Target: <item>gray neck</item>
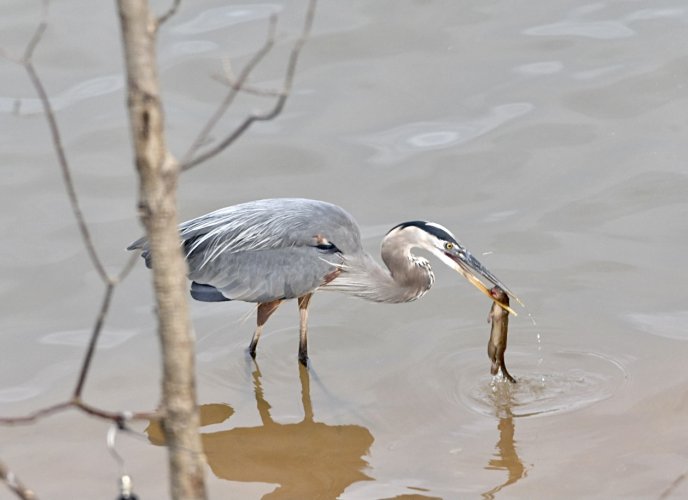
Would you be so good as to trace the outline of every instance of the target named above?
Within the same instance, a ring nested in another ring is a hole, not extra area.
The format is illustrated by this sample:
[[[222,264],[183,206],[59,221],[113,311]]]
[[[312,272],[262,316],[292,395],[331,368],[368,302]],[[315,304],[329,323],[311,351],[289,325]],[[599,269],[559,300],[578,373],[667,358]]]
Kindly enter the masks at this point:
[[[382,241],[381,255],[387,269],[383,268],[369,255],[364,253],[354,256],[346,256],[343,267],[343,272],[325,288],[344,292],[371,301],[389,303],[400,303],[412,301],[420,297],[430,289],[434,282],[434,277],[429,263],[426,259],[413,255],[410,251],[411,246],[404,241],[398,233],[391,233]]]

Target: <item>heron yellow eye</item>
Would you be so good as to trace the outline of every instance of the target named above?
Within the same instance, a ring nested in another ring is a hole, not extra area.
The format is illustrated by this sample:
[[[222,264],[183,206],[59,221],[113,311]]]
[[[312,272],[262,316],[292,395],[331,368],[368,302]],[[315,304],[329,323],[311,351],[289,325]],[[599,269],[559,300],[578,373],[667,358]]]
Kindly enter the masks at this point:
[[[453,243],[449,242],[445,243],[445,249],[448,250],[452,250],[454,247]]]

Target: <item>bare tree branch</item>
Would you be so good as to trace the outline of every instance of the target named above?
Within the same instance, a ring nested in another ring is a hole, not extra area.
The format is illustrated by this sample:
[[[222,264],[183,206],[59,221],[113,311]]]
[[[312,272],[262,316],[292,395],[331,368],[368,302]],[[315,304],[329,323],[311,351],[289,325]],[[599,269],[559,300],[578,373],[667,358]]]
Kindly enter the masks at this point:
[[[0,479],[6,483],[9,489],[15,493],[17,497],[23,500],[37,500],[37,497],[32,490],[28,489],[21,481],[5,464],[0,461]]]
[[[304,46],[310,35],[316,10],[317,0],[310,0],[306,14],[301,35],[292,48],[284,78],[283,88],[273,107],[265,113],[255,113],[248,116],[227,136],[209,149],[192,158],[188,152],[181,164],[181,170],[186,171],[208,160],[223,151],[242,135],[255,121],[269,121],[278,116],[282,111],[290,94],[299,57]],[[237,86],[241,87],[253,69],[247,66],[237,81]],[[198,149],[199,139],[201,145],[206,138],[202,131],[189,152],[193,155],[194,149]],[[203,130],[211,130],[219,118],[215,119],[216,112]],[[231,96],[230,104],[238,91],[234,86],[227,97]],[[252,61],[256,60],[255,55]],[[260,61],[262,55],[256,63]]]
[[[88,404],[78,399],[74,399],[71,404],[76,408],[90,415],[117,423],[120,427],[124,427],[125,422],[130,421],[159,421],[163,418],[159,411],[136,412],[120,411],[115,412],[104,410]]]
[[[167,12],[157,18],[156,25],[156,29],[158,28],[173,16],[175,15],[179,8],[182,0],[174,0],[172,5],[170,7]]]
[[[26,425],[69,409],[76,409],[93,416],[118,423],[137,420],[160,420],[160,414],[156,412],[114,412],[98,408],[83,402],[78,397],[73,399],[42,408],[29,414],[15,417],[0,417],[0,424],[5,425]]]
[[[175,287],[178,276],[184,277],[185,272],[161,272],[160,262],[182,261],[176,226],[176,179],[179,171],[189,169],[224,150],[256,121],[273,119],[281,113],[291,89],[298,58],[311,31],[317,0],[310,0],[301,36],[292,49],[285,74],[282,90],[271,95],[278,98],[268,112],[252,114],[220,143],[197,157],[193,157],[230,106],[240,90],[263,95],[271,94],[247,86],[247,78],[275,44],[276,17],[271,17],[266,41],[235,80],[228,76],[230,91],[189,149],[187,161],[180,167],[164,146],[162,111],[155,72],[154,53],[155,34],[159,26],[175,14],[182,0],[174,0],[169,10],[156,19],[150,16],[146,3],[133,0],[119,0],[129,76],[140,77],[129,89],[132,130],[137,148],[137,163],[142,182],[142,218],[148,230],[154,261],[154,278],[158,303],[161,339],[163,348],[163,406],[159,412],[113,412],[95,407],[82,401],[81,397],[95,351],[116,287],[130,272],[138,255],[133,255],[116,276],[109,275],[98,254],[79,202],[55,113],[46,90],[33,62],[33,56],[47,29],[48,0],[44,0],[41,20],[19,59],[0,49],[0,55],[23,66],[41,102],[69,201],[85,247],[92,263],[106,288],[71,399],[39,409],[27,415],[15,417],[0,417],[0,424],[13,425],[29,424],[63,411],[75,409],[90,415],[115,422],[123,428],[127,420],[162,420],[170,453],[173,498],[205,498],[203,474],[203,453],[198,435],[198,417],[196,409],[193,351],[184,299],[178,300],[178,292],[185,287]],[[13,473],[0,462],[0,478],[21,498],[34,499],[35,495],[21,484]],[[130,48],[128,35],[137,40]]]
[[[135,163],[139,179],[139,216],[146,230],[152,261],[152,271],[158,317],[158,331],[162,354],[162,402],[163,428],[168,450],[170,490],[171,496],[174,500],[206,499],[205,464],[199,429],[200,422],[197,405],[195,373],[195,345],[189,317],[186,284],[187,266],[182,252],[178,228],[176,191],[180,166],[166,147],[163,110],[157,73],[155,21],[146,0],[117,0],[127,77],[127,102]]]
[[[113,285],[117,285],[123,281],[130,273],[133,269],[140,256],[140,252],[138,251],[132,253],[122,269],[119,274],[114,277],[111,277],[109,283]]]
[[[7,425],[19,425],[32,423],[42,418],[65,410],[72,407],[72,401],[66,401],[49,406],[35,411],[29,414],[17,417],[0,417],[0,424]]]
[[[140,252],[136,252],[129,257],[125,265],[117,276],[113,277],[108,276],[108,280],[106,286],[100,309],[92,330],[91,336],[89,343],[75,389],[73,393],[73,398],[80,399],[81,395],[100,334],[109,310],[110,304],[116,287],[132,270],[136,261],[140,255]]]
[[[267,55],[274,45],[277,20],[277,16],[273,14],[270,18],[268,32],[266,39],[263,45],[254,55],[239,75],[236,86],[232,87],[226,96],[195,139],[182,160],[182,164],[186,164],[203,144],[207,141],[210,134],[219,121],[233,102],[241,87],[251,73],[260,62]]]
[[[133,267],[137,254],[131,256],[118,275],[113,277],[107,273],[97,252],[81,208],[71,174],[71,169],[62,142],[60,130],[49,97],[33,63],[33,55],[47,28],[47,21],[48,1],[44,0],[41,20],[28,43],[21,58],[13,58],[4,53],[5,57],[13,60],[24,67],[34,88],[38,94],[49,128],[54,148],[62,174],[64,183],[76,221],[79,227],[83,242],[91,260],[106,288],[105,295],[91,335],[88,347],[74,392],[74,398],[79,398],[81,394],[95,349],[109,306],[114,291],[114,287],[126,277]],[[46,408],[50,412],[52,408]]]
[[[72,209],[75,217],[86,249],[91,261],[103,282],[108,283],[109,277],[97,253],[88,227],[85,220],[74,185],[69,164],[62,141],[59,128],[49,97],[41,80],[33,64],[33,55],[36,48],[47,28],[47,0],[43,1],[44,6],[42,19],[28,44],[20,62],[24,67],[35,90],[39,97],[48,124],[51,137]]]
[[[41,20],[37,26],[33,35],[26,47],[22,59],[19,61],[24,64],[31,61],[36,47],[40,41],[47,27],[47,20],[49,1],[47,0],[42,0],[42,7]]]
[[[672,496],[674,492],[682,482],[688,478],[688,472],[684,472],[683,474],[679,475],[665,491],[663,491],[659,497],[659,500],[664,500]]]
[[[109,282],[106,287],[100,310],[96,319],[83,363],[73,395],[74,398],[80,398],[89,369],[95,350],[96,345],[102,329],[110,304],[114,289],[114,285]]]
[[[252,86],[245,82],[241,85],[231,70],[230,64],[228,59],[223,60],[223,68],[224,74],[217,74],[211,75],[212,79],[237,91],[261,97],[278,97],[283,94],[281,90],[271,89],[265,89]]]
[[[40,21],[20,58],[13,57],[5,51],[0,49],[0,55],[21,65],[25,69],[42,105],[70,203],[88,254],[101,279],[106,286],[105,294],[92,333],[72,399],[37,410],[27,415],[16,417],[0,417],[0,424],[11,425],[30,424],[38,420],[69,409],[76,409],[90,415],[116,422],[120,425],[127,420],[160,420],[160,414],[152,412],[112,412],[95,407],[84,402],[80,398],[97,342],[103,326],[115,288],[130,272],[139,254],[132,254],[119,273],[111,277],[106,271],[97,253],[79,203],[57,121],[50,100],[40,77],[33,64],[33,55],[47,28],[47,16],[48,0],[43,0],[43,10]],[[33,492],[25,487],[15,476],[0,463],[0,477],[20,498],[35,499]]]

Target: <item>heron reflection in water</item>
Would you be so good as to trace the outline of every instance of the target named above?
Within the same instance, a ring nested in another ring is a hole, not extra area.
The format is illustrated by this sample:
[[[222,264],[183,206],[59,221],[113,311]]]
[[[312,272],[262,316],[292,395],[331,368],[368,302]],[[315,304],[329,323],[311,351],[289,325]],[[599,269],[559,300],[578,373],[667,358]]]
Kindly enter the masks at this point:
[[[307,365],[307,331],[308,309],[313,292],[320,289],[338,291],[379,303],[400,303],[412,301],[424,295],[434,283],[434,276],[429,261],[412,253],[415,248],[426,250],[463,276],[492,300],[496,300],[482,282],[481,277],[519,300],[499,279],[486,268],[444,227],[436,223],[418,220],[401,223],[393,227],[381,241],[381,256],[386,268],[380,265],[363,250],[359,228],[353,217],[340,207],[321,201],[288,198],[258,200],[224,208],[180,224],[180,233],[189,269],[192,297],[198,301],[214,302],[236,300],[257,303],[257,324],[248,351],[255,358],[256,348],[266,322],[284,300],[297,299],[300,316],[300,336],[298,356],[301,363]],[[141,249],[147,266],[152,266],[148,241],[143,237],[131,244],[128,250]],[[501,306],[513,313],[507,304]]]
[[[279,485],[274,491],[264,496],[264,500],[293,499],[338,498],[348,486],[356,482],[372,479],[363,472],[368,466],[363,457],[367,454],[374,440],[367,428],[356,425],[330,425],[315,421],[310,395],[310,380],[308,370],[299,364],[304,419],[299,423],[281,424],[273,420],[270,413],[271,406],[264,398],[261,382],[261,375],[257,366],[253,374],[256,407],[262,424],[255,427],[241,427],[201,434],[203,447],[210,468],[217,477],[231,481],[268,483]],[[201,425],[218,424],[228,419],[235,412],[226,404],[205,404],[200,407]],[[158,422],[151,422],[146,431],[151,442],[160,445],[164,445],[164,436]]]

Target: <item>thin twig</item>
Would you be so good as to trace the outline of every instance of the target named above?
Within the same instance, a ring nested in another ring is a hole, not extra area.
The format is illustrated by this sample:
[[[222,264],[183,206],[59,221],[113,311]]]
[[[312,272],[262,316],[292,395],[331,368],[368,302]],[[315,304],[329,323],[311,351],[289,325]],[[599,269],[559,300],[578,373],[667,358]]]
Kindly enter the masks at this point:
[[[210,76],[212,79],[222,84],[241,92],[261,97],[280,97],[283,93],[281,90],[271,89],[264,89],[252,86],[245,83],[240,86],[237,80],[231,75],[226,70],[224,75],[215,74]]]
[[[111,283],[114,285],[121,283],[130,273],[133,269],[141,254],[141,251],[134,251],[130,256],[118,275],[111,279]]]
[[[51,135],[54,147],[63,176],[65,187],[85,246],[93,264],[106,287],[102,303],[94,325],[89,343],[73,395],[71,400],[45,407],[27,415],[16,417],[0,417],[0,424],[14,425],[32,423],[40,419],[71,408],[77,409],[94,416],[118,422],[128,419],[148,420],[159,418],[155,412],[127,414],[102,410],[85,403],[80,398],[94,352],[108,312],[114,289],[132,270],[139,253],[132,254],[118,274],[112,277],[107,273],[98,255],[92,240],[91,235],[82,213],[71,174],[71,170],[64,149],[58,124],[47,93],[40,77],[33,64],[33,55],[47,28],[47,16],[48,0],[43,0],[43,10],[41,20],[27,45],[21,58],[12,57],[6,51],[0,50],[0,55],[21,65],[25,68],[42,104]],[[176,0],[173,10],[179,5]]]
[[[317,0],[310,0],[301,35],[292,48],[284,78],[283,88],[272,109],[264,113],[255,113],[248,116],[225,138],[207,150],[192,158],[188,153],[185,160],[179,165],[182,171],[188,170],[215,156],[227,148],[236,140],[255,122],[272,120],[282,112],[291,91],[292,86],[299,57],[304,46],[310,35],[316,10]],[[241,86],[248,77],[250,72],[243,71],[236,83]],[[236,96],[237,90],[232,90]],[[206,136],[198,135],[204,139]],[[245,73],[245,78],[240,78]]]
[[[5,464],[0,461],[0,479],[6,483],[10,490],[14,492],[17,496],[19,498],[23,500],[37,500],[37,497],[32,490],[28,489],[22,482]]]
[[[19,425],[32,423],[44,417],[52,415],[72,407],[73,403],[70,401],[66,401],[37,410],[29,414],[17,417],[0,417],[0,424],[9,425]]]
[[[108,275],[108,282],[106,285],[105,293],[101,303],[101,307],[93,327],[86,354],[85,355],[75,389],[73,393],[73,398],[80,398],[100,334],[109,310],[110,304],[116,287],[132,270],[141,252],[134,252],[130,257],[118,275],[113,278]]]
[[[42,5],[42,9],[41,20],[25,49],[21,62],[25,64],[31,61],[36,47],[40,41],[47,27],[48,0],[43,0]]]
[[[156,28],[158,28],[173,16],[175,15],[179,8],[182,0],[174,0],[173,4],[170,7],[167,12],[166,12],[157,18]]]
[[[688,472],[684,472],[683,474],[679,475],[665,491],[659,496],[659,500],[663,500],[669,498],[680,484],[688,477]]]
[[[104,324],[105,318],[108,312],[115,285],[109,282],[106,287],[100,310],[97,317],[94,325],[86,354],[84,358],[76,386],[73,395],[74,398],[80,398],[83,388],[95,350],[96,345]]]
[[[103,410],[79,400],[74,400],[73,403],[74,407],[79,409],[88,414],[103,419],[113,421],[122,427],[126,421],[159,421],[162,419],[162,415],[158,412],[114,412]]]
[[[21,63],[25,69],[34,88],[38,95],[45,114],[54,147],[72,209],[75,217],[85,246],[89,256],[102,281],[108,283],[109,277],[97,253],[88,227],[83,214],[73,182],[69,165],[54,112],[47,93],[41,80],[33,64],[33,55],[36,48],[47,28],[47,1],[44,1],[43,17],[26,48]]]
[[[126,421],[143,420],[160,420],[161,416],[158,412],[114,412],[101,409],[83,402],[80,398],[74,398],[73,399],[52,405],[35,411],[29,414],[15,417],[0,417],[0,424],[5,425],[24,425],[33,423],[43,418],[71,409],[75,409],[80,410],[85,413],[102,419],[112,421],[119,424]]]
[[[182,161],[182,170],[184,170],[184,166],[195,154],[200,147],[207,141],[210,134],[219,121],[233,102],[243,84],[254,69],[269,52],[274,45],[277,20],[277,16],[273,14],[270,17],[267,37],[263,45],[254,55],[241,72],[237,80],[237,85],[230,90],[193,142]]]

